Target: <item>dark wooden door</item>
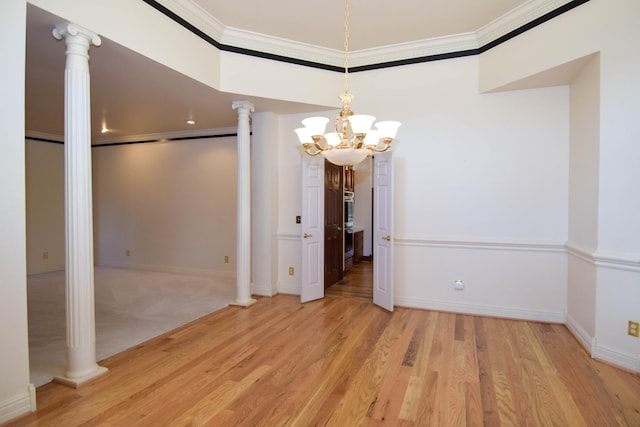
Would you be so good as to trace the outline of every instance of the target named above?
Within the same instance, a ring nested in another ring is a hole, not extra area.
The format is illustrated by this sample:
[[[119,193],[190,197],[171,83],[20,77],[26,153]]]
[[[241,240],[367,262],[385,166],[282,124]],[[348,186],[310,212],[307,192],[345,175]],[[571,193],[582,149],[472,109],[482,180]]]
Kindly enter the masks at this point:
[[[333,164],[325,160],[325,262],[324,270],[325,274],[325,288],[338,281],[343,278],[343,205],[344,201],[343,182],[343,168]]]
[[[344,169],[343,173],[344,191],[354,191],[355,182],[354,181],[354,170],[352,166],[345,166]]]

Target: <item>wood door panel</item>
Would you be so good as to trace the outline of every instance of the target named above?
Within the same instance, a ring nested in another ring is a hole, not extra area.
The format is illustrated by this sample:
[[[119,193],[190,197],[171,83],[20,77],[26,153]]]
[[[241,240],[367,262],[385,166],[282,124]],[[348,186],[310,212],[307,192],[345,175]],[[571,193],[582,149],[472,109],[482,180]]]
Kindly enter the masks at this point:
[[[327,287],[343,278],[343,184],[343,168],[326,161],[325,162],[325,246],[325,260],[324,264],[325,272],[325,287]]]
[[[393,165],[392,151],[377,153],[374,157],[374,229],[373,233],[375,262],[374,263],[374,303],[392,312],[394,304],[393,299],[394,294],[393,279]]]
[[[302,228],[301,251],[301,302],[306,302],[324,297],[324,275],[321,267],[324,263],[324,240],[322,234],[324,227],[324,222],[322,206],[324,205],[324,177],[323,162],[316,158],[305,157],[302,163],[302,219],[301,224]]]

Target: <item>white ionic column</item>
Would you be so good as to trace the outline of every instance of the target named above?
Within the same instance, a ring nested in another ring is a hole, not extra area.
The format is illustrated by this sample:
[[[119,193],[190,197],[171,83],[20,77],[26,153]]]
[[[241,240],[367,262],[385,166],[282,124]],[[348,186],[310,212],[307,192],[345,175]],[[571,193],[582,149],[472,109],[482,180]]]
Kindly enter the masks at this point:
[[[89,44],[100,46],[101,40],[97,34],[71,23],[65,23],[55,27],[53,34],[56,39],[64,39],[66,44],[65,87],[65,127],[64,132],[65,178],[66,307],[67,339],[67,365],[63,376],[55,377],[56,381],[76,387],[108,370],[96,364],[93,238],[92,197],[90,106]]]
[[[238,111],[238,125],[237,172],[237,184],[238,188],[237,205],[237,296],[236,301],[231,304],[247,307],[253,304],[257,301],[251,298],[251,181],[250,146],[250,115],[254,110],[253,104],[245,101],[232,102],[232,108]]]

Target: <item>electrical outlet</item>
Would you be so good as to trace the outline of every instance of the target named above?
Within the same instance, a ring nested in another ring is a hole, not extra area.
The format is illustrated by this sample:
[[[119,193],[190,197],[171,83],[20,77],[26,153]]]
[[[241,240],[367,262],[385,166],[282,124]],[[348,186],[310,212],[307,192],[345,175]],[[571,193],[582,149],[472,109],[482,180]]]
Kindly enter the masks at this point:
[[[628,335],[636,337],[640,337],[640,326],[639,322],[633,321],[629,321],[628,324]]]
[[[296,224],[300,224],[301,222],[301,216],[296,216],[295,218],[295,222]]]
[[[454,289],[457,290],[463,290],[464,288],[464,284],[462,280],[455,280],[454,285]]]
[[[42,257],[43,259],[47,260],[49,258],[48,251],[44,251],[46,252],[43,252]]]
[[[125,254],[126,256],[130,256],[131,254],[130,249],[126,249]]]
[[[289,267],[289,275],[292,276],[294,275],[294,267]]]
[[[224,263],[227,264],[229,263],[229,256],[225,255],[224,258]]]

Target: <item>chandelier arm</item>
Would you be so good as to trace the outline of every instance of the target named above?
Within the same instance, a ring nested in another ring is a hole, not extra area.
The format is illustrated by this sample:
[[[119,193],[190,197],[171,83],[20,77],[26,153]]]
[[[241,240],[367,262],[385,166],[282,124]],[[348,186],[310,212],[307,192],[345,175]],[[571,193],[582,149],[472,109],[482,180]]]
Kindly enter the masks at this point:
[[[339,115],[335,118],[334,123],[334,129],[336,133],[342,137],[342,131],[339,130],[339,125],[341,121],[341,115]]]
[[[362,148],[364,145],[364,139],[366,135],[367,134],[355,134],[353,138],[353,145],[358,149]]]
[[[317,149],[312,143],[304,143],[303,146],[305,150],[306,153],[311,156],[316,156],[322,153],[322,150]],[[312,151],[313,148],[316,148],[316,151]]]
[[[385,143],[385,145],[381,148],[376,147],[378,146],[372,145],[367,145],[366,148],[373,152],[384,152],[390,149],[391,148],[391,144],[389,143]]]

